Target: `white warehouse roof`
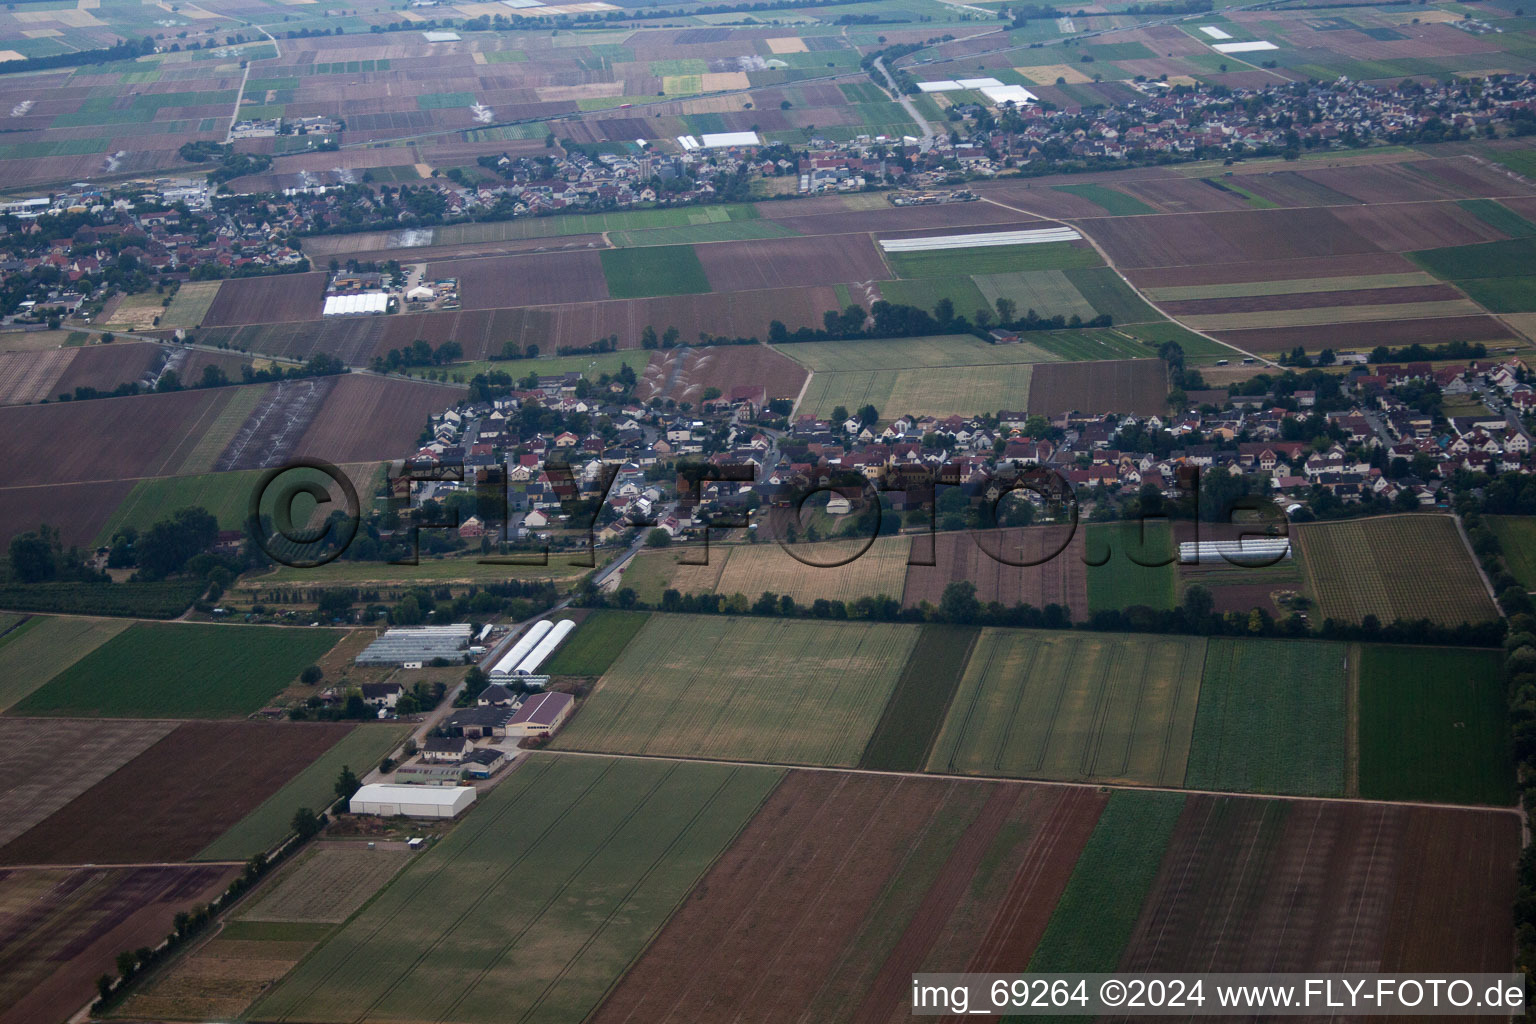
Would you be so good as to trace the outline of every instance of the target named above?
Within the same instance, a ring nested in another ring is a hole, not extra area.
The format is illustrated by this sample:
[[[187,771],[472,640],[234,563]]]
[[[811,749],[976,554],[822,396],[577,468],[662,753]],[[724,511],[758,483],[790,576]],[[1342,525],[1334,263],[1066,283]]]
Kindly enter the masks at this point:
[[[997,84],[999,85],[981,87],[980,91],[991,102],[998,105],[1009,102],[1021,107],[1028,103],[1036,101],[1037,97],[1022,86]]]
[[[388,295],[382,291],[351,294],[326,296],[322,316],[338,316],[372,314],[386,312]]]
[[[936,92],[955,91],[963,89],[959,82],[952,80],[938,80],[918,83],[919,90],[926,93]]]
[[[465,810],[475,801],[476,793],[473,787],[461,786],[437,786],[369,784],[362,786],[349,800],[349,812],[356,814],[376,814],[387,817],[398,815],[429,818],[452,818]]]
[[[716,148],[738,146],[754,146],[761,145],[761,140],[755,131],[735,132],[707,134],[702,134],[702,148]]]
[[[880,246],[884,252],[910,252],[1042,243],[1078,240],[1081,236],[1076,230],[1069,228],[1046,228],[999,232],[990,232],[897,239],[880,239]]]

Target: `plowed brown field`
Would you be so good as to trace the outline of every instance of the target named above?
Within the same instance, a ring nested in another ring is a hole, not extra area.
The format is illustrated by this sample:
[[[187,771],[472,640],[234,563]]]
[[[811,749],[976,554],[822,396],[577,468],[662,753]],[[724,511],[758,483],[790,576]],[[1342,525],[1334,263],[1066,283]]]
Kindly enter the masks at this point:
[[[916,563],[932,552],[934,565],[910,564],[903,594],[903,604],[913,608],[925,600],[936,605],[950,582],[965,581],[975,583],[980,602],[997,601],[1009,607],[1021,602],[1040,608],[1048,604],[1063,604],[1079,616],[1087,614],[1086,566],[1083,560],[1085,529],[1062,526],[1044,526],[980,532],[946,532],[937,534],[932,548],[925,536],[914,537],[911,558]]]

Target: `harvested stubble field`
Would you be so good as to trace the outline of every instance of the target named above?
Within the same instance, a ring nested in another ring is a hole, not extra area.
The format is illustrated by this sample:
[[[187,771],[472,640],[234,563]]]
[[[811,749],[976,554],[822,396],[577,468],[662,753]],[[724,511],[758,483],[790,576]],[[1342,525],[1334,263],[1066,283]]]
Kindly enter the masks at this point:
[[[201,323],[208,327],[320,320],[323,304],[323,298],[329,274],[323,272],[258,277],[236,278],[222,282],[217,294],[202,317]]]
[[[853,765],[858,761],[918,636],[917,629],[891,624],[862,624],[750,618],[654,615],[631,642],[555,743],[563,749],[821,765]]]
[[[47,720],[32,722],[0,717],[0,779],[5,780],[0,795],[0,846],[11,841],[86,791],[169,733],[176,723],[167,721],[111,721]],[[70,751],[71,771],[55,771],[61,751]]]
[[[1184,785],[1193,789],[1340,796],[1347,792],[1351,723],[1346,709],[1349,703],[1346,661],[1360,657],[1349,645],[1313,641],[1211,638],[1208,642],[1192,741]]]
[[[54,385],[80,350],[73,348],[59,348],[40,352],[12,352],[0,353],[0,404],[25,404],[55,397]]]
[[[1132,359],[1097,362],[1060,362],[1038,364],[1032,377],[1027,408],[1030,412],[1048,416],[1075,411],[1090,414],[1113,412],[1146,416],[1156,415],[1165,411],[1168,392],[1167,366],[1158,359]]]
[[[1125,971],[1506,970],[1510,964],[1512,867],[1518,851],[1519,820],[1513,814],[1319,801],[1277,801],[1225,796],[1189,795],[1135,928],[1112,968]],[[1117,794],[1116,798],[1147,799],[1149,795]]]
[[[971,335],[941,336],[805,343],[782,345],[776,350],[817,373],[833,372],[878,371],[924,368],[962,368],[1048,361],[1056,357],[1030,341],[1011,345],[994,345]],[[1046,338],[1048,334],[1042,332],[1029,338]]]
[[[199,624],[138,623],[85,656],[15,705],[13,714],[133,717],[211,718],[243,716],[256,711],[345,635],[338,630]],[[220,670],[210,678],[208,669],[216,664]]]
[[[1442,801],[1452,803],[1513,804],[1515,797],[1509,716],[1501,678],[1501,656],[1499,651],[1366,645],[1362,650],[1359,679],[1359,793],[1368,798]]]
[[[8,708],[130,626],[131,621],[71,616],[57,617],[32,616],[0,636],[0,709]]]
[[[311,760],[320,755],[353,727],[345,723],[182,723],[111,774],[0,849],[0,862],[6,865],[108,863],[185,860],[250,811]]]
[[[112,344],[92,344],[75,349],[76,355],[54,385],[57,394],[73,393],[76,388],[84,387],[107,391],[113,390],[120,384],[143,380],[165,361],[166,351],[161,345],[143,342],[116,342]]]
[[[195,860],[245,860],[258,853],[270,851],[290,834],[294,812],[303,807],[318,811],[335,800],[334,782],[344,767],[351,767],[360,777],[369,769],[397,750],[409,728],[397,723],[360,723],[318,756],[301,766],[294,776],[195,855]],[[336,675],[329,665],[322,664],[330,677]]]
[[[714,591],[725,596],[741,593],[752,601],[765,591],[792,596],[799,604],[809,604],[819,598],[849,602],[865,596],[899,597],[903,591],[910,543],[906,538],[889,536],[790,545],[794,555],[775,542],[712,547],[709,556],[726,560]]]
[[[225,886],[238,870],[228,866],[169,866],[64,868],[45,870],[0,870],[0,964],[0,1024],[23,1024],[66,1019],[96,995],[95,979],[112,970],[117,953],[156,944],[171,930],[174,915],[208,899]]]
[[[291,970],[329,930],[329,926],[307,926],[314,934],[285,938],[233,938],[250,932],[252,926],[233,921],[216,937],[198,946],[132,992],[111,1016],[133,1020],[200,1021],[237,1018],[260,995]],[[283,924],[285,931],[297,927]]]
[[[1084,539],[1085,530],[1068,526],[1041,526],[988,531],[939,532],[930,539],[919,534],[911,539],[912,551],[902,598],[904,606],[914,607],[926,602],[938,606],[945,588],[952,582],[974,582],[978,601],[985,603],[996,601],[1007,607],[1023,602],[1039,609],[1055,603],[1082,617],[1088,609]]]
[[[1452,518],[1437,514],[1399,515],[1344,522],[1304,524],[1293,529],[1307,574],[1308,590],[1316,597],[1322,617],[1357,624],[1370,614],[1383,624],[1399,619],[1414,621],[1427,618],[1436,625],[1454,627],[1464,622],[1479,623],[1496,618],[1499,614]]]
[[[483,798],[473,814],[419,859],[250,1011],[256,1019],[347,1022],[361,1016],[406,1022],[446,1020],[474,1024],[519,1020],[532,1024],[583,1019],[591,1012],[771,792],[782,773],[768,769],[626,759],[532,756],[525,765]]]
[[[1182,786],[1194,723],[1205,644],[1203,640],[1167,637],[1071,634],[987,629],[978,642],[926,766],[933,771],[983,775],[1129,782],[1168,786]]]
[[[406,865],[414,854],[402,843],[371,845],[360,841],[332,841],[318,843],[298,859],[285,867],[282,876],[263,889],[259,898],[239,912],[239,921],[292,922],[342,924]]]
[[[852,410],[873,404],[883,418],[892,419],[902,415],[942,417],[973,414],[978,410],[1022,408],[1027,404],[1031,386],[1032,366],[1028,363],[868,371],[816,372],[797,411],[825,419],[838,405]]]

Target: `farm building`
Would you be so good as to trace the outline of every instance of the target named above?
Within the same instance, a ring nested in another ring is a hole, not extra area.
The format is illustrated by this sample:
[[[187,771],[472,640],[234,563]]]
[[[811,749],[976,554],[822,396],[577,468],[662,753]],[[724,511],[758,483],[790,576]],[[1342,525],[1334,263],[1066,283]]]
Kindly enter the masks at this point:
[[[1277,538],[1252,536],[1234,540],[1181,542],[1179,559],[1181,564],[1220,564],[1224,562],[1236,565],[1262,566],[1271,564],[1291,557],[1291,543],[1288,537]]]
[[[360,653],[355,660],[357,665],[389,665],[405,667],[421,667],[440,657],[456,664],[464,661],[472,627],[467,622],[443,626],[401,627],[389,629]]]
[[[567,636],[576,627],[573,620],[562,620],[549,629],[522,661],[517,664],[514,673],[519,676],[531,676],[550,657]]]
[[[473,804],[476,794],[472,787],[417,786],[380,784],[363,785],[351,798],[348,809],[354,814],[368,814],[390,817],[401,815],[422,818],[455,818]]]
[[[554,733],[569,716],[573,708],[574,700],[568,693],[546,692],[530,696],[507,723],[506,730],[509,736],[534,736],[544,733]]]
[[[464,770],[457,765],[416,764],[398,767],[393,774],[394,782],[399,785],[428,786],[455,786],[459,784]]]
[[[473,745],[465,737],[429,737],[421,744],[421,754],[423,762],[450,763],[457,763],[469,752],[473,749]]]
[[[545,619],[537,622],[530,626],[495,664],[491,669],[489,675],[494,679],[505,679],[513,675],[516,668],[535,648],[554,626],[553,621]]]
[[[369,315],[386,313],[389,296],[384,292],[365,292],[360,294],[334,295],[326,297],[322,311],[322,316],[327,317]]]

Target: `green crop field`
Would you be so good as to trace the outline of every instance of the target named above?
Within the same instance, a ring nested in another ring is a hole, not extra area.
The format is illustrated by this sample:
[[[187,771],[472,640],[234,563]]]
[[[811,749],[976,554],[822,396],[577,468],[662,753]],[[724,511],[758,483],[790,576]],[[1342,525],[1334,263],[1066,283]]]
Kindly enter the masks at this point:
[[[1487,622],[1499,614],[1450,516],[1409,514],[1333,523],[1305,524],[1294,529],[1311,593],[1316,597],[1322,617],[1358,624],[1369,614],[1384,624],[1400,618],[1409,622],[1425,618],[1442,626]]]
[[[1172,321],[1159,321],[1132,325],[1122,328],[1117,328],[1147,347],[1139,349],[1143,356],[1154,356],[1159,346],[1168,341],[1174,341],[1179,344],[1191,364],[1209,364],[1220,358],[1232,359],[1241,357],[1235,350],[1216,341],[1203,337]]]
[[[245,524],[253,491],[265,470],[250,470],[224,473],[209,473],[190,476],[148,478],[137,482],[98,533],[95,544],[107,544],[115,534],[127,525],[141,531],[177,510],[193,506],[202,507],[216,517],[220,530],[240,529]]]
[[[1193,736],[1184,785],[1192,789],[1330,796],[1345,794],[1348,736],[1346,659],[1352,656],[1350,645],[1314,641],[1211,638],[1208,643]]]
[[[195,718],[239,717],[256,711],[336,643],[343,634],[335,630],[276,627],[138,623],[96,649],[17,704],[13,712],[26,715]]]
[[[1135,197],[1107,186],[1098,184],[1053,185],[1054,190],[1078,196],[1099,206],[1112,216],[1154,214],[1158,211]]]
[[[401,1021],[449,1020],[466,1024],[545,1024],[586,1019],[772,790],[781,773],[769,769],[626,759],[555,757],[535,753],[441,841],[409,865],[395,880],[251,1009],[251,1018],[273,1021],[340,1022],[362,1018]]]
[[[768,219],[722,221],[610,233],[610,241],[621,247],[655,246],[787,237],[797,236],[798,232],[779,223]]]
[[[773,619],[668,615],[652,617],[626,648],[554,743],[559,748],[624,753],[690,756],[776,763],[847,766],[857,763],[918,637],[918,629],[894,624],[839,623]]]
[[[1159,870],[1166,849],[1183,810],[1183,794],[1121,791],[1112,794],[1078,860],[1028,966],[1029,971],[1049,973],[1071,971],[1109,972],[1115,970]]]
[[[953,276],[901,280],[879,283],[880,294],[886,301],[931,311],[942,299],[950,299],[957,314],[971,317],[977,309],[992,304],[970,277]]]
[[[1102,262],[1095,249],[1065,241],[911,252],[887,253],[886,260],[902,278],[984,274],[999,274],[1030,270],[1061,269],[1099,266]]]
[[[928,367],[963,367],[1049,361],[1057,357],[1034,344],[1035,339],[1046,340],[1056,336],[1053,332],[1035,332],[1028,335],[1030,341],[1022,344],[996,345],[968,334],[959,335],[792,344],[776,347],[778,351],[814,371],[859,371],[908,369]]]
[[[304,806],[319,813],[336,800],[334,784],[343,767],[350,767],[361,778],[394,751],[409,733],[408,725],[364,723],[355,728],[197,855],[195,860],[243,860],[272,849],[290,834],[294,813]]]
[[[814,373],[798,412],[827,417],[839,405],[851,410],[872,404],[887,421],[906,414],[939,416],[966,415],[1003,409],[1023,409],[1027,404],[1032,373],[1029,363],[895,370]]]
[[[199,326],[219,291],[221,282],[215,281],[189,282],[181,285],[161,318],[161,326],[168,328],[190,328]]]
[[[1096,314],[1109,314],[1116,324],[1162,320],[1160,315],[1138,296],[1113,268],[1107,267],[1090,268],[1072,268],[1062,272],[1089,304]]]
[[[711,287],[696,253],[691,246],[677,245],[624,249],[607,249],[600,252],[601,264],[610,295],[615,298],[636,298],[710,292]]]
[[[923,626],[914,649],[859,763],[860,768],[897,771],[917,771],[922,769],[963,673],[970,653],[980,632],[978,628],[928,624]]]
[[[1098,312],[1073,283],[1067,270],[1041,270],[996,274],[978,275],[973,279],[989,303],[995,304],[999,298],[1015,302],[1020,315],[1032,309],[1044,317],[1062,316],[1069,318],[1075,314],[1085,320],[1094,318]],[[1079,268],[1071,273],[1092,272],[1098,268]]]
[[[1536,311],[1536,276],[1504,276],[1494,278],[1472,279],[1459,279],[1453,282],[1475,301],[1492,312],[1505,313]]]
[[[1469,279],[1525,276],[1536,262],[1536,238],[1517,238],[1510,240],[1417,251],[1406,254],[1414,261],[1442,279],[1457,281]]]
[[[236,387],[212,424],[206,428],[176,470],[177,474],[190,475],[207,474],[213,470],[220,456],[250,416],[267,396],[274,384]]]
[[[1486,516],[1483,521],[1493,532],[1499,540],[1505,562],[1510,572],[1528,590],[1536,590],[1536,516]]]
[[[131,625],[129,620],[32,616],[0,636],[0,711],[22,700],[49,680]]]
[[[1072,361],[1093,361],[1152,358],[1157,354],[1137,341],[1129,340],[1113,329],[1094,329],[1090,330],[1032,332],[1026,335],[1030,343],[1061,360]]]
[[[1536,225],[1495,200],[1489,199],[1471,199],[1459,201],[1457,205],[1471,212],[1478,218],[1511,238],[1515,238],[1536,235]]]
[[[931,771],[1030,778],[1117,781],[1169,786],[1182,786],[1197,704],[1205,641],[1200,639],[1135,635],[1058,633],[986,629],[978,641],[927,764]]]
[[[1499,651],[1365,645],[1360,669],[1360,796],[1370,798],[1510,805],[1515,797],[1509,718],[1501,675],[1502,655]]]
[[[625,647],[646,622],[649,613],[612,610],[594,611],[567,639],[543,670],[552,675],[599,676],[606,672]]]
[[[1160,610],[1171,610],[1178,602],[1178,573],[1171,527],[1164,520],[1143,524],[1136,522],[1089,524],[1086,529],[1086,558],[1090,562],[1087,572],[1089,611],[1118,610],[1140,605]]]

